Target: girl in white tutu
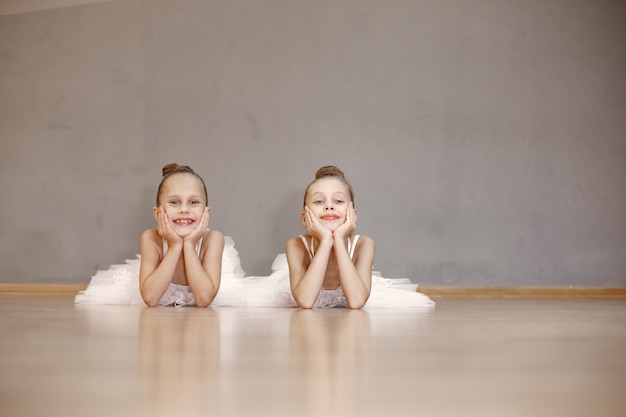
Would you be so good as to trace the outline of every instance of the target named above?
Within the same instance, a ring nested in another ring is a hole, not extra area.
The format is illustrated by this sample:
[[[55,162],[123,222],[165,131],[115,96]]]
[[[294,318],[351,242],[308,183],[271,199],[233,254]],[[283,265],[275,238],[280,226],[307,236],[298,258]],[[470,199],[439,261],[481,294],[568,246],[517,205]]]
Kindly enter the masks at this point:
[[[370,237],[354,235],[358,213],[354,206],[352,188],[339,168],[329,166],[318,169],[315,179],[306,189],[301,217],[302,223],[307,228],[307,235],[295,237],[286,243],[286,255],[289,268],[290,286],[296,303],[303,308],[313,308],[329,295],[334,298],[338,296],[344,305],[357,310],[364,306],[371,292],[371,274],[375,251],[375,243]]]
[[[164,177],[157,194],[157,206],[153,209],[158,228],[144,231],[141,240],[141,256],[95,274],[86,289],[74,297],[77,304],[124,304],[227,307],[292,307],[313,308],[343,307],[372,309],[377,308],[430,308],[435,305],[430,298],[416,291],[417,285],[406,278],[384,278],[372,268],[376,245],[371,238],[354,234],[358,212],[354,209],[352,188],[337,167],[324,167],[317,172],[315,180],[307,187],[301,220],[308,233],[288,240],[285,252],[275,256],[270,276],[245,276],[233,240],[217,231],[207,229],[210,209],[206,205],[206,189],[201,178],[190,169],[173,164],[163,168]]]
[[[146,304],[150,306],[177,305],[195,305],[202,307],[209,306],[216,296],[220,285],[222,270],[222,257],[225,239],[221,232],[208,229],[210,209],[207,205],[207,193],[205,184],[201,177],[189,167],[170,164],[163,167],[163,177],[158,189],[156,203],[153,212],[158,228],[146,230],[141,237],[141,259],[127,261],[125,265],[115,265],[106,271],[101,271],[93,277],[87,289],[76,296],[75,302],[86,304]]]
[[[369,237],[355,234],[358,213],[354,206],[353,192],[342,171],[333,165],[320,168],[316,173],[315,179],[306,189],[301,220],[307,231],[307,236],[297,236],[286,243],[286,254],[291,292],[297,305],[303,308],[324,307],[345,307],[356,309],[367,307],[430,307],[435,304],[426,296],[416,292],[416,286],[411,284],[409,279],[387,279],[371,272],[375,254],[375,241]]]

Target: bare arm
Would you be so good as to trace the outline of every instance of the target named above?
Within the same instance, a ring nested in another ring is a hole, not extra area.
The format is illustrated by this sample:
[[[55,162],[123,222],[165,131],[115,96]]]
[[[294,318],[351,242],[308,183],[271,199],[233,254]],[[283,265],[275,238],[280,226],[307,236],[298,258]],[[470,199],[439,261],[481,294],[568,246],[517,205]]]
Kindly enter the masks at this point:
[[[285,250],[289,269],[291,291],[297,304],[302,308],[311,308],[313,307],[322,287],[333,242],[329,239],[322,241],[314,256],[313,260],[309,259],[308,252],[299,238],[294,238],[287,242]]]
[[[344,240],[340,239],[336,240],[334,247],[338,266],[341,285],[349,307],[353,309],[359,309],[363,307],[368,300],[371,290],[371,282],[372,266],[375,253],[375,245],[373,240],[365,236],[361,236],[358,242],[354,255],[354,259],[350,259]]]
[[[354,259],[350,259],[346,242],[356,229],[356,213],[351,201],[349,205],[345,222],[333,232],[335,257],[336,257],[341,285],[349,307],[355,309],[359,309],[363,307],[369,297],[371,289],[371,272],[375,251],[375,245],[373,240],[365,236],[361,236],[354,254]]]
[[[186,280],[194,296],[197,307],[206,307],[212,302],[216,295],[219,288],[221,275],[221,261],[224,243],[224,238],[222,232],[207,230],[209,222],[210,211],[210,207],[205,207],[199,222],[189,234],[183,238],[182,253]],[[201,239],[203,243],[199,254],[197,250],[197,246]]]
[[[214,230],[209,230],[205,232],[206,248],[201,262],[195,250],[195,244],[185,243],[183,250],[185,269],[188,282],[198,307],[206,307],[213,301],[219,289],[221,278],[222,255],[224,246],[224,237],[221,232]]]
[[[156,306],[167,289],[170,284],[180,257],[182,253],[182,242],[174,245],[169,245],[169,249],[162,259],[162,239],[157,230],[149,229],[142,234],[141,241],[140,290],[143,299],[148,306]]]

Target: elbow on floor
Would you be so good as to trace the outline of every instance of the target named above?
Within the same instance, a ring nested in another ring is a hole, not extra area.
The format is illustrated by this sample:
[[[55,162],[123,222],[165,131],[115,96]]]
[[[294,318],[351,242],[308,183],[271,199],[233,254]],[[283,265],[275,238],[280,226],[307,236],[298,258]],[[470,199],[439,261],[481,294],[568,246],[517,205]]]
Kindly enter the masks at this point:
[[[203,294],[202,296],[196,297],[195,298],[195,303],[197,307],[205,308],[209,306],[213,301],[215,299],[216,293],[212,293],[214,294]]]

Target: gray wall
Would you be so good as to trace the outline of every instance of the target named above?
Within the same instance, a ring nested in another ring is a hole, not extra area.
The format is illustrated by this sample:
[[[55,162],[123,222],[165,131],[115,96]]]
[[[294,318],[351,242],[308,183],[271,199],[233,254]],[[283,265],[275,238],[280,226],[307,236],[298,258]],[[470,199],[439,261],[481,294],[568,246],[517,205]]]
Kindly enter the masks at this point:
[[[137,254],[140,232],[154,223],[151,212],[162,165],[173,161],[191,165],[206,179],[212,208],[211,227],[234,237],[247,274],[267,275],[275,255],[283,251],[285,241],[302,231],[299,220],[303,190],[319,166],[334,163],[343,169],[355,188],[360,232],[377,240],[376,268],[388,277],[408,277],[423,285],[480,286],[626,286],[626,2],[619,0],[475,0],[189,1],[115,1],[51,8],[81,1],[43,1],[24,12],[16,1],[0,2],[0,43],[0,282],[86,283],[94,272]]]

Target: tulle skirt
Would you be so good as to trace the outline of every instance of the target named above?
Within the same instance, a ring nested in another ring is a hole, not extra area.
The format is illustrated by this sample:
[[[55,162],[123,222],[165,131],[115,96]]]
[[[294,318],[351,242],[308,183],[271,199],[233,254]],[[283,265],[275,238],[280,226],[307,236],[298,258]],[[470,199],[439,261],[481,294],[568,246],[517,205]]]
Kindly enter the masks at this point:
[[[288,267],[285,254],[277,255],[272,265],[272,273],[268,276],[246,276],[241,267],[239,255],[231,238],[226,235],[222,263],[222,273],[220,286],[217,296],[209,307],[298,307],[290,291]],[[87,288],[76,295],[75,304],[136,304],[145,305],[139,290],[139,274],[140,258],[138,254],[135,259],[126,260],[124,264],[113,265],[107,270],[97,272],[92,278]],[[417,291],[417,285],[405,278],[384,278],[375,270],[372,275],[372,287],[370,296],[364,308],[369,309],[383,308],[387,309],[406,308],[432,308],[435,304],[429,297]],[[171,305],[177,306],[196,305],[189,287],[171,284],[159,303],[160,306]],[[348,307],[347,302],[340,288],[335,290],[322,290],[313,308]]]
[[[112,265],[109,269],[98,271],[91,279],[86,289],[78,293],[75,297],[75,304],[130,304],[146,305],[141,295],[139,287],[140,255],[136,255],[136,258],[126,260],[124,264]],[[231,237],[225,236],[222,264],[221,288],[226,288],[224,284],[244,277],[244,273],[241,267],[238,252],[234,246],[234,242]],[[161,306],[174,305],[174,306],[195,305],[193,294],[188,286],[171,284],[157,305]]]

